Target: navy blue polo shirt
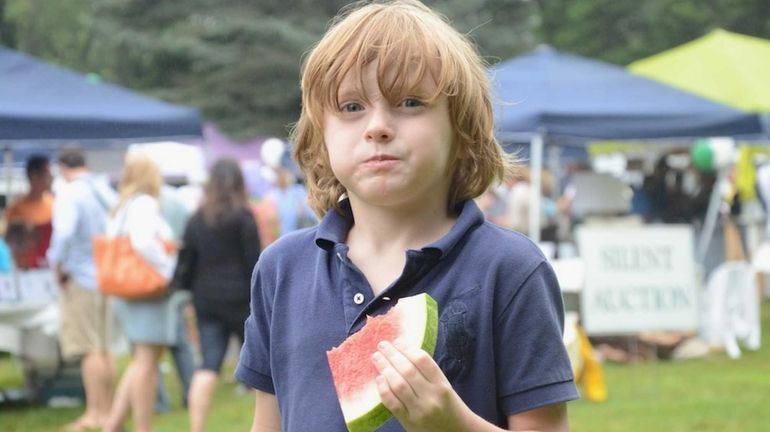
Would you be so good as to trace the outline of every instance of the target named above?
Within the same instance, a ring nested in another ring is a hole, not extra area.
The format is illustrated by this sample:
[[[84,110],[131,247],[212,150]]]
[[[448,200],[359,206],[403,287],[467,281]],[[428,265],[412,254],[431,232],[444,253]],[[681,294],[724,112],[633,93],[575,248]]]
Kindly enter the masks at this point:
[[[406,264],[400,277],[376,298],[365,277],[348,258],[348,247],[344,242],[353,221],[348,205],[343,214],[330,210],[318,226],[284,236],[263,252],[252,276],[251,313],[245,324],[245,341],[235,375],[243,384],[277,395],[284,432],[346,431],[325,353],[364,326],[366,316],[385,313],[399,298],[427,292],[438,302],[440,322],[435,358],[457,393],[474,412],[500,427],[505,427],[507,415],[578,398],[570,365],[562,340],[563,304],[555,274],[537,247],[527,237],[487,222],[473,200],[462,204],[458,220],[447,235],[422,249],[406,251]],[[395,419],[391,419],[380,431],[404,431]]]

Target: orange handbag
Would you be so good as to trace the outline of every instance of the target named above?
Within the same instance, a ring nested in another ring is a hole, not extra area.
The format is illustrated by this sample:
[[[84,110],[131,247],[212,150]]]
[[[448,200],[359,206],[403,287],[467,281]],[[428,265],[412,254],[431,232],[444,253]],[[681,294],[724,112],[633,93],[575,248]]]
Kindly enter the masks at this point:
[[[98,235],[93,238],[93,249],[98,285],[101,291],[105,294],[128,299],[140,299],[158,297],[167,293],[169,281],[154,269],[133,247],[128,236],[109,237],[104,235]],[[166,243],[166,249],[173,248]]]

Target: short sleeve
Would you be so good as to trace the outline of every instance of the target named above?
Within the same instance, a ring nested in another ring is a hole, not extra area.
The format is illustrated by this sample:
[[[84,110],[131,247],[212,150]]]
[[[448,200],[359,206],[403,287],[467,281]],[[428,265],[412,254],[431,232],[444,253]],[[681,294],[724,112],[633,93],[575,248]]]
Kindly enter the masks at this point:
[[[271,292],[263,283],[263,271],[260,267],[260,262],[258,262],[252,275],[251,282],[251,290],[250,313],[245,323],[245,335],[239,361],[235,371],[235,378],[254,389],[270,393],[275,393],[270,364],[270,330],[271,308],[272,303]]]
[[[507,416],[551,404],[577,399],[578,394],[574,384],[571,366],[562,338],[564,317],[563,304],[558,283],[552,269],[546,261],[541,261],[513,292],[509,299],[499,298],[502,303],[495,320],[496,363],[498,367],[498,388],[501,408]]]

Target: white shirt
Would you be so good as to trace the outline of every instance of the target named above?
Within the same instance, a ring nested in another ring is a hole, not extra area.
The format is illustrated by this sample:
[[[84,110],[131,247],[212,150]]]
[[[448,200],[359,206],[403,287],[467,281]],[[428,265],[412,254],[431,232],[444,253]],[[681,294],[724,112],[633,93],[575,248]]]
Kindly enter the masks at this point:
[[[130,239],[132,248],[165,278],[171,279],[176,261],[176,256],[168,253],[164,250],[163,240],[170,240],[172,236],[172,230],[161,215],[158,200],[146,194],[139,194],[125,202],[108,223],[106,232],[108,236],[113,237],[120,235],[127,235]]]
[[[54,201],[52,225],[53,229],[51,243],[46,257],[52,267],[60,263],[62,268],[82,288],[96,290],[96,272],[93,260],[92,239],[95,235],[104,233],[109,212],[115,203],[115,193],[107,183],[90,174],[83,174],[74,180],[64,184],[57,190]]]

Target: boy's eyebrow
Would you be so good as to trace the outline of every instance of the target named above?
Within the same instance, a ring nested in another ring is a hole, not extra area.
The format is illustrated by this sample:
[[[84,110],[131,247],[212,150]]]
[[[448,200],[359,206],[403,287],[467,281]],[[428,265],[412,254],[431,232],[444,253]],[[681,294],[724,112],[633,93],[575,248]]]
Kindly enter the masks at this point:
[[[359,90],[355,87],[349,86],[343,87],[341,86],[338,90],[336,95],[338,100],[352,97],[356,97],[360,94]]]
[[[362,92],[360,86],[356,80],[352,80],[348,77],[337,84],[337,88],[334,94],[337,100],[344,98],[354,97],[358,97]]]

